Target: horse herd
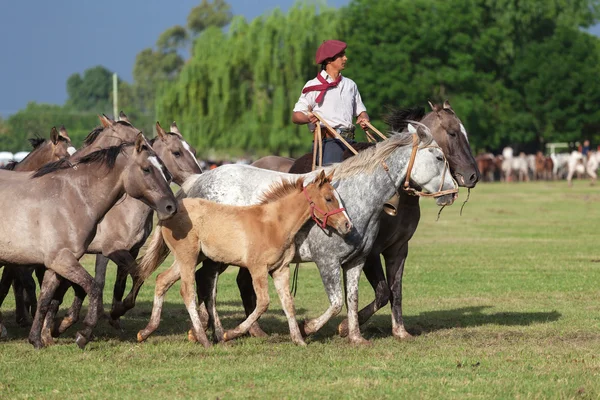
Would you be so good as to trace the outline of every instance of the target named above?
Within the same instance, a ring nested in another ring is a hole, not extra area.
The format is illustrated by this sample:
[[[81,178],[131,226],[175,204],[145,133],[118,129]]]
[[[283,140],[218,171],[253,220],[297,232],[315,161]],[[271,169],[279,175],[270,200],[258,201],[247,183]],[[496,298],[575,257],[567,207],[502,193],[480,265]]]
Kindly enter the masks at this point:
[[[458,186],[473,188],[480,176],[464,127],[447,101],[426,114],[423,109],[392,110],[387,119],[391,135],[377,144],[355,144],[360,153],[337,164],[310,172],[310,154],[296,160],[270,155],[252,165],[225,165],[202,174],[193,150],[173,123],[168,133],[157,123],[157,137],[149,141],[122,113],[118,121],[101,115],[101,126],[89,133],[82,147],[75,151],[65,130],[52,130],[51,141],[38,142],[28,157],[8,170],[0,170],[0,210],[4,223],[0,229],[0,261],[4,266],[0,283],[0,304],[14,285],[17,322],[28,324],[33,314],[29,340],[37,349],[49,345],[78,320],[84,298],[91,297],[82,329],[76,333],[76,344],[84,349],[100,316],[104,315],[102,292],[109,259],[118,266],[109,321],[119,327],[120,317],[133,307],[141,286],[172,251],[175,261],[171,267],[157,276],[152,314],[148,326],[136,335],[142,342],[158,327],[165,293],[177,280],[182,279],[181,294],[193,325],[187,337],[208,347],[211,343],[205,332],[211,327],[214,342],[231,340],[244,334],[265,335],[257,319],[269,308],[268,275],[272,276],[289,325],[291,340],[299,345],[341,311],[345,299],[348,317],[339,325],[339,332],[353,343],[366,343],[359,326],[390,301],[392,309],[392,334],[399,338],[409,337],[402,318],[402,277],[410,240],[420,220],[419,196],[434,197],[439,206],[451,205],[457,197]],[[313,261],[318,268],[331,305],[319,316],[298,324],[289,287],[289,263]],[[239,266],[238,283],[247,318],[235,328],[224,332],[216,310],[217,279],[229,264]],[[358,281],[362,270],[375,290],[375,299],[362,310],[358,310]],[[68,287],[74,288],[75,300],[62,319],[56,317]],[[91,276],[78,261],[85,254],[96,254],[95,277]],[[395,195],[399,198],[395,217],[382,212],[385,203]],[[159,221],[142,258],[137,258],[152,229],[154,211]],[[123,300],[128,275],[134,280],[129,293]],[[33,270],[42,286],[37,300]],[[175,197],[169,185],[171,181],[182,186]],[[0,337],[8,336],[0,315]],[[385,274],[379,256],[385,257]]]
[[[535,155],[522,152],[515,156],[512,148],[506,146],[501,155],[495,155],[490,153],[480,154],[475,157],[483,181],[522,182],[533,180],[553,180],[566,179],[571,187],[573,177],[582,178],[589,177],[593,185],[597,178],[597,171],[600,165],[600,151],[591,151],[585,156],[580,152],[575,150],[569,153],[553,153],[545,156],[540,150]]]

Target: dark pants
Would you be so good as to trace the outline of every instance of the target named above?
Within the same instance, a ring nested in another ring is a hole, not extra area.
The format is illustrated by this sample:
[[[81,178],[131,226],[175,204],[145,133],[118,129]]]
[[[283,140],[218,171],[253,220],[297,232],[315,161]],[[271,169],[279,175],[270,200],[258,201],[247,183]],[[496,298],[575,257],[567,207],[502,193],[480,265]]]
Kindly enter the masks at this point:
[[[347,148],[342,141],[339,140],[339,139],[327,138],[322,140],[323,144],[323,166],[343,161],[343,153]],[[354,140],[345,140],[350,144],[356,143]],[[314,152],[314,141],[312,151]],[[318,162],[318,153],[317,155],[317,164]]]

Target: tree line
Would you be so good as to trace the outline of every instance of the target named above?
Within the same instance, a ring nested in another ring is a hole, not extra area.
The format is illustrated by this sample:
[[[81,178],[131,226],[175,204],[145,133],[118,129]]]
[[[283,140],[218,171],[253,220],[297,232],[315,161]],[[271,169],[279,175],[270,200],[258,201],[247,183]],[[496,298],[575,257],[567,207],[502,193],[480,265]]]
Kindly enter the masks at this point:
[[[187,24],[170,28],[160,35],[154,48],[144,50],[137,55],[133,83],[119,82],[119,104],[134,123],[150,135],[153,121],[177,121],[191,143],[203,154],[210,152],[233,155],[249,152],[254,155],[276,154],[296,156],[310,149],[311,136],[306,127],[291,123],[291,111],[305,82],[315,76],[314,53],[324,39],[337,38],[348,43],[348,63],[344,74],[356,81],[374,124],[383,130],[382,116],[389,107],[427,106],[427,101],[438,102],[448,99],[468,130],[471,146],[477,151],[497,151],[507,145],[530,152],[544,148],[545,143],[579,141],[587,138],[600,145],[600,79],[600,40],[585,30],[599,21],[600,0],[354,0],[346,7],[334,9],[321,2],[300,2],[284,13],[277,9],[251,21],[232,15],[230,5],[223,0],[203,1],[189,13]],[[69,98],[64,106],[32,104],[0,123],[0,147],[17,150],[33,132],[45,135],[52,125],[65,124],[76,143],[96,124],[95,115],[103,112],[111,114],[111,72],[99,65],[81,75],[73,74],[67,82]]]

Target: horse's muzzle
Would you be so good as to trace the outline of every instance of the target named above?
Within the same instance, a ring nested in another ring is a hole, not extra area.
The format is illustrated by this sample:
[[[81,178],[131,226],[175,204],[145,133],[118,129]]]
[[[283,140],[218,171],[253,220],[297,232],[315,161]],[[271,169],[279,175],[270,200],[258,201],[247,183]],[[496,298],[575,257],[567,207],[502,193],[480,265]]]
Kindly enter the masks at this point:
[[[162,201],[158,204],[156,209],[157,215],[159,221],[163,221],[168,219],[175,215],[177,211],[177,202],[173,200],[168,199]]]
[[[439,206],[445,206],[452,205],[454,201],[458,196],[458,193],[450,193],[452,194],[448,194],[440,196],[436,198],[436,204]]]

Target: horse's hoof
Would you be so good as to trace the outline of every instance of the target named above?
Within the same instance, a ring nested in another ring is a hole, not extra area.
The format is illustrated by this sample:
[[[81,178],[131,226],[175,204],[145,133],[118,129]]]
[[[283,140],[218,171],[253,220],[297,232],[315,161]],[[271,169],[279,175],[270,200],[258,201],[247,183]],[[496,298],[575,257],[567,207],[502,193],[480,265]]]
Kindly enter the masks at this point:
[[[338,332],[341,338],[342,337],[347,337],[349,333],[348,324],[348,320],[346,319],[342,321],[338,327]]]
[[[42,334],[42,342],[44,347],[49,347],[54,345],[56,343],[50,334]]]
[[[297,339],[292,339],[293,343],[299,346],[306,347],[307,345],[305,341],[301,338],[295,338]]]
[[[198,340],[195,335],[192,329],[190,329],[187,334],[188,340],[193,343],[197,343],[198,341]]]
[[[37,350],[39,350],[43,348],[44,347],[42,342],[40,341],[42,340],[34,340],[30,338],[28,340],[31,345]]]
[[[110,326],[112,326],[115,330],[119,331],[123,331],[122,330],[120,322],[120,319],[113,319],[109,317],[107,319]]]
[[[299,327],[302,337],[306,338],[308,336],[314,333],[315,331],[316,330],[312,327],[311,326],[310,321],[308,321],[304,320],[300,325],[299,323]]]
[[[76,339],[75,341],[78,347],[83,350],[86,346],[88,342],[88,341],[82,334],[78,332],[76,335]]]
[[[8,335],[6,328],[2,325],[0,325],[0,339],[5,339],[9,336]]]
[[[413,338],[414,337],[403,328],[401,329],[394,329],[393,332],[392,331],[394,337],[401,340],[408,340]]]
[[[139,331],[137,335],[137,341],[141,343],[142,342],[146,340],[147,336],[145,337],[142,332],[143,331]]]
[[[372,345],[372,342],[366,339],[365,339],[361,336],[353,338],[351,338],[349,340],[352,345],[363,346],[368,346]]]
[[[268,337],[268,334],[263,331],[260,326],[256,323],[255,322],[250,328],[248,332],[253,337],[261,338],[264,337]]]

